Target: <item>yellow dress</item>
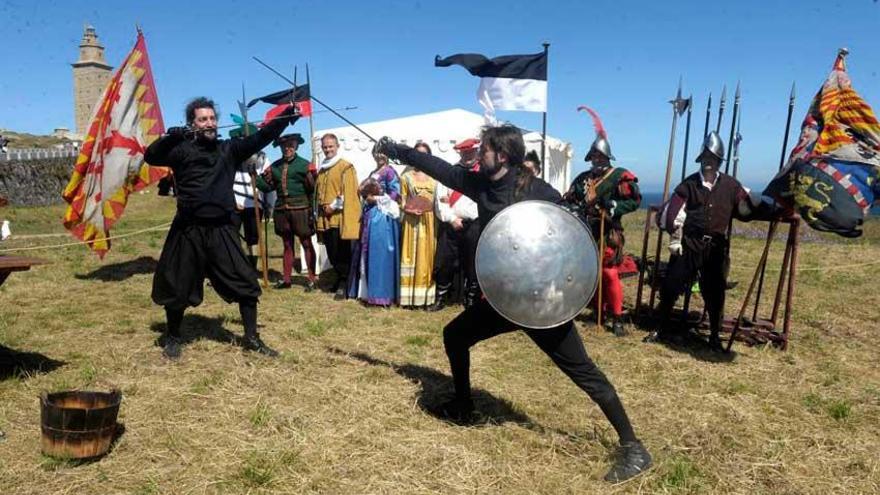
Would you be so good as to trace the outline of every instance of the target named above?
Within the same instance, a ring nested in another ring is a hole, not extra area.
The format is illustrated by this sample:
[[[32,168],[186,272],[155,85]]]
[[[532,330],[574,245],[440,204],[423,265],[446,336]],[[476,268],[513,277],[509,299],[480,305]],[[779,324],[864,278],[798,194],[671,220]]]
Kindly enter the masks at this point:
[[[436,225],[434,211],[430,210],[420,215],[403,212],[402,221],[400,281],[400,306],[426,306],[434,303],[435,296],[435,284],[433,278],[434,259],[436,250]],[[401,191],[404,204],[410,196],[421,196],[434,203],[435,180],[424,174],[417,174],[413,171],[406,171],[401,178]]]

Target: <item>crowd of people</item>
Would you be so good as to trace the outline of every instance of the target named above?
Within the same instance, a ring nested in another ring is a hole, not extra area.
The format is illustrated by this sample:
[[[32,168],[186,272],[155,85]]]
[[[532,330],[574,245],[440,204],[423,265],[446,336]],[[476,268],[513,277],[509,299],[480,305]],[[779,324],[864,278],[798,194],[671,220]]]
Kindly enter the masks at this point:
[[[624,250],[622,216],[639,208],[641,196],[636,175],[623,167],[615,167],[607,134],[597,126],[597,135],[585,157],[592,167],[576,177],[564,196],[540,178],[541,164],[536,152],[526,153],[520,129],[509,125],[490,127],[454,146],[461,159],[454,166],[434,156],[426,143],[420,142],[411,148],[383,137],[373,148],[374,169],[365,178],[358,178],[354,165],[339,155],[339,140],[331,133],[320,137],[324,159],[314,165],[296,153],[304,140],[299,133],[281,135],[299,116],[293,105],[252,135],[228,140],[218,139],[214,102],[198,97],[185,108],[187,126],[171,128],[146,149],[145,161],[171,167],[178,209],[154,274],[152,299],[166,310],[167,326],[159,342],[166,357],[177,360],[181,353],[180,327],[185,308],[201,304],[205,277],[224,300],[238,303],[244,327],[243,348],[272,357],[279,355],[257,333],[257,303],[261,293],[253,248],[259,241],[260,214],[273,219],[274,231],[284,246],[282,277],[274,288],[290,289],[293,270],[301,271],[300,250],[305,256],[307,292],[317,288],[317,250],[311,239],[316,235],[335,273],[332,291],[337,299],[356,299],[368,305],[439,309],[459,301],[466,308],[443,329],[443,340],[454,382],[455,396],[437,408],[438,414],[457,421],[467,419],[474,411],[470,383],[470,348],[481,341],[522,328],[499,313],[481,295],[474,264],[478,238],[490,220],[509,205],[526,200],[549,201],[566,207],[586,224],[599,244],[600,288],[593,304],[608,315],[609,327],[618,337],[626,334],[621,320],[623,301],[621,276],[638,270]],[[698,160],[701,169],[681,183],[658,215],[658,225],[672,235],[670,269],[661,289],[660,324],[645,340],[650,342],[675,338],[675,330],[667,325],[676,297],[698,277],[709,315],[712,349],[720,349],[718,333],[723,312],[729,224],[734,217],[749,219],[756,204],[737,180],[718,171],[725,150],[720,137],[714,131],[707,136]],[[636,436],[614,387],[590,358],[571,320],[550,329],[522,329],[601,409],[618,434],[622,452],[605,479],[619,482],[641,473],[651,465],[651,456]],[[283,157],[267,165],[261,150],[271,142],[281,147]],[[392,164],[396,162],[407,166],[401,175]]]

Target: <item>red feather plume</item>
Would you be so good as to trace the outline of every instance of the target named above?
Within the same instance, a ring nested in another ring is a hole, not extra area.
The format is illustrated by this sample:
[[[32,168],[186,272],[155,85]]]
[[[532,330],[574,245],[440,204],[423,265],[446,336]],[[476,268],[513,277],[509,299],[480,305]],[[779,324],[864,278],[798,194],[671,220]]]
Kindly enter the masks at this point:
[[[576,109],[579,111],[584,111],[588,112],[592,119],[597,136],[602,137],[607,139],[607,134],[599,116],[595,111],[588,107],[584,106],[580,106]]]

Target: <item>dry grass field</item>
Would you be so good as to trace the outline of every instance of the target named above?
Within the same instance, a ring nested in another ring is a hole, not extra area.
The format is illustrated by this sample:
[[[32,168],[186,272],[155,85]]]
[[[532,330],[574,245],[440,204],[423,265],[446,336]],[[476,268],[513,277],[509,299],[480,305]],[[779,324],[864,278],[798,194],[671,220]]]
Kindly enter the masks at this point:
[[[632,325],[625,339],[597,330],[588,311],[577,323],[589,352],[614,382],[640,435],[655,457],[655,467],[647,474],[615,487],[600,481],[613,455],[615,435],[599,411],[523,334],[513,332],[475,347],[471,366],[480,420],[473,426],[454,426],[427,412],[452,390],[440,332],[457,309],[434,313],[366,308],[355,302],[336,302],[326,292],[304,293],[300,285],[286,291],[265,290],[259,320],[264,339],[283,353],[278,360],[247,354],[234,344],[242,329],[236,309],[207,289],[204,305],[188,312],[183,324],[187,344],[180,362],[164,361],[155,342],[164,324],[164,312],[150,301],[151,276],[166,232],[155,231],[119,240],[103,262],[81,247],[29,252],[52,263],[10,276],[0,293],[0,494],[370,493],[716,493],[819,494],[880,493],[880,370],[877,363],[880,292],[876,288],[878,265],[848,266],[880,260],[880,222],[870,222],[863,238],[852,241],[805,231],[790,351],[736,345],[733,358],[719,360],[704,351],[640,343],[645,332]],[[76,464],[41,456],[38,395],[43,391],[120,388],[124,395],[120,416],[125,429],[107,456],[93,463]],[[0,249],[67,242],[71,237],[33,237],[61,231],[61,208],[5,208],[0,214],[11,221],[15,237],[1,244]],[[173,215],[173,200],[136,194],[115,233],[131,232],[167,222]],[[741,235],[734,240],[732,278],[740,282],[728,300],[727,313],[734,313],[757,261],[762,241]],[[639,250],[644,212],[628,216],[628,250]],[[280,246],[272,236],[272,266],[280,271]],[[635,280],[626,280],[627,302],[634,300]],[[778,264],[783,244],[777,241],[772,259]]]

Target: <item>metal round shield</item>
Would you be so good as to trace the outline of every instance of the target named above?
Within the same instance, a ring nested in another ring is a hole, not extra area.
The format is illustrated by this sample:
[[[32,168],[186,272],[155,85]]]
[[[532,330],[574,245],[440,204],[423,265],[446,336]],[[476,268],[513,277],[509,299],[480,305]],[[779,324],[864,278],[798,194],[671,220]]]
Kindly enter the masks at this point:
[[[509,206],[496,215],[483,230],[478,243],[475,262],[478,281],[489,304],[505,318],[523,327],[535,329],[551,328],[571,320],[581,312],[592,298],[597,285],[599,269],[597,247],[586,225],[568,210],[549,202],[541,201],[524,201]]]

